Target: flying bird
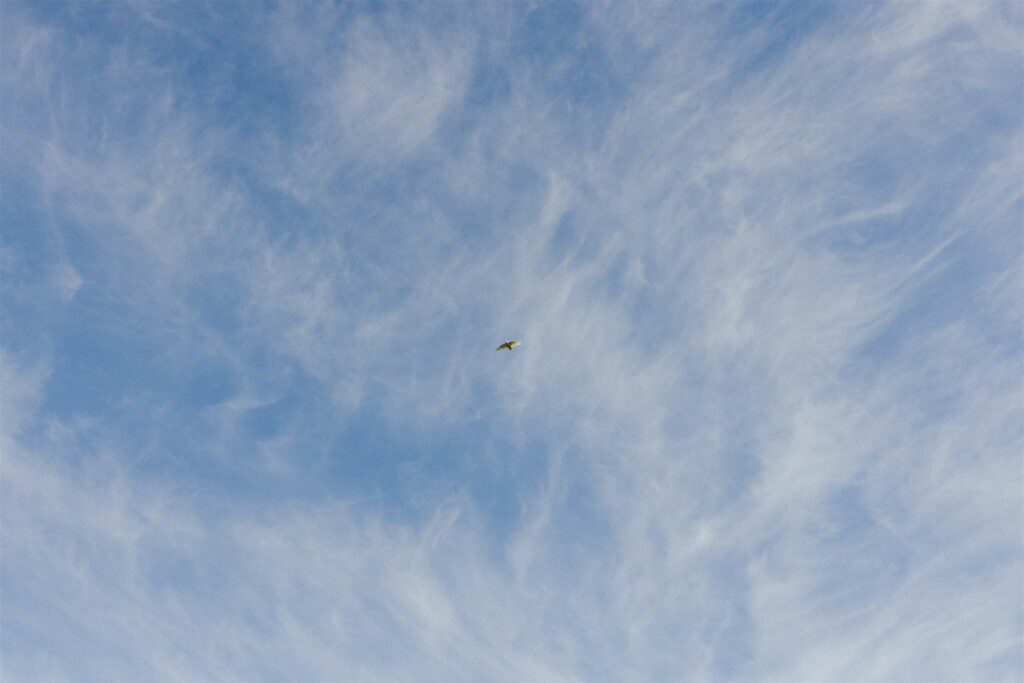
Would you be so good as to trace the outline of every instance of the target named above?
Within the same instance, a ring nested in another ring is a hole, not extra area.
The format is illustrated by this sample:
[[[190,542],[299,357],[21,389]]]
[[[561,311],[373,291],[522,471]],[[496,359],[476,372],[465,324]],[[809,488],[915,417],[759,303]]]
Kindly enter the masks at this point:
[[[511,351],[514,348],[522,344],[518,341],[511,341],[506,339],[504,343],[495,349],[496,351],[507,350]]]

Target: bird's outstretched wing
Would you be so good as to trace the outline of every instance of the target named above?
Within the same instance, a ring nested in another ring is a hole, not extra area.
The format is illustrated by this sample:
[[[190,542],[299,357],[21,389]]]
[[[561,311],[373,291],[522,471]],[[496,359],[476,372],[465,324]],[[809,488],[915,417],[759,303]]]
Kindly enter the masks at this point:
[[[494,350],[497,351],[506,350],[510,350],[510,348],[508,344],[503,344],[498,347]]]
[[[521,345],[521,342],[517,341],[510,341],[508,345],[510,350],[515,347]]]

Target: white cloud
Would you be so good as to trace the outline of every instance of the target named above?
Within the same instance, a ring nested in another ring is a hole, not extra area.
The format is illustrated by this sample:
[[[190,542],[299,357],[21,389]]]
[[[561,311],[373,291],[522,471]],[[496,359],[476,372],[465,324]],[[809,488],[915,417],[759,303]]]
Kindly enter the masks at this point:
[[[34,162],[19,152],[16,162],[45,179],[45,194],[100,245],[127,249],[126,256],[70,265],[46,285],[72,304],[100,282],[121,317],[90,316],[97,328],[171,349],[159,359],[186,377],[203,358],[229,369],[238,386],[196,414],[138,390],[127,398],[168,411],[143,464],[124,425],[109,415],[58,415],[44,407],[49,367],[4,358],[4,678],[278,678],[951,680],[1012,678],[1019,670],[1021,573],[1019,143],[1006,153],[1002,128],[978,127],[1006,102],[998,87],[1020,81],[1019,9],[980,4],[841,7],[780,47],[770,22],[750,23],[740,7],[590,6],[579,34],[630,76],[598,113],[580,100],[569,115],[552,93],[589,62],[567,59],[549,73],[494,36],[526,31],[526,14],[468,13],[437,37],[400,11],[349,20],[325,6],[286,6],[273,17],[268,46],[288,83],[307,83],[295,129],[281,137],[269,126],[248,139],[174,93],[142,109],[146,142],[110,139],[101,155],[76,139],[56,136]],[[397,485],[352,497],[310,485],[331,470],[301,441],[308,430],[335,440],[363,409],[409,449],[409,480],[372,440],[362,445]],[[18,15],[18,69],[5,66],[5,80],[36,96],[58,84],[65,53],[33,53],[34,23]],[[258,447],[243,432],[245,414],[278,402],[300,375],[312,406]],[[468,84],[483,58],[507,62],[508,99],[469,105]],[[206,468],[210,455],[267,499],[175,470],[173,458]],[[252,184],[224,178],[220,163],[240,141],[247,144]],[[495,360],[494,339],[521,335],[524,352]],[[114,81],[111,110],[148,96]],[[223,310],[198,311],[195,292],[224,294]],[[272,189],[286,191],[285,220],[261,203]],[[400,200],[375,197],[391,173],[401,175]],[[459,118],[458,145],[438,142],[447,117]],[[317,495],[291,497],[280,492],[305,485]],[[54,130],[68,129],[53,98]]]
[[[392,26],[390,32],[369,20],[359,20],[353,25],[345,39],[346,49],[339,73],[331,81],[327,91],[328,125],[339,126],[348,144],[372,156],[412,152],[432,136],[446,110],[459,102],[465,88],[468,68],[465,46],[459,44],[458,38],[446,44],[422,34],[407,37],[401,27]]]

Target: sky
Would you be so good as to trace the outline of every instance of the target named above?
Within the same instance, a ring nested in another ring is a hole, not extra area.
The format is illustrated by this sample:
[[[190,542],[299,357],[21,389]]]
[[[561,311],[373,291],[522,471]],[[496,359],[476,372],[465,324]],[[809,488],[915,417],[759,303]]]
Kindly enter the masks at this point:
[[[6,681],[410,681],[1019,681],[1024,679],[1024,266],[1024,10],[1019,2],[553,3],[7,3],[0,4],[0,231],[0,678]],[[523,341],[513,353],[493,351],[507,338]]]

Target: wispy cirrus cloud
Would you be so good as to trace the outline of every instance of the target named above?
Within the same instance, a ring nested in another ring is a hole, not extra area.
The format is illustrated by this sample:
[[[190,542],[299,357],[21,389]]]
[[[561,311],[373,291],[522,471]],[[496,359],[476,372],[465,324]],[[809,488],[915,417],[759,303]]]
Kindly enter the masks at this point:
[[[1012,3],[872,5],[563,5],[537,8],[361,6],[5,5],[4,69],[3,662],[5,678],[234,679],[1014,679],[1021,669],[1021,11]],[[494,343],[521,336],[523,353],[495,362]]]

